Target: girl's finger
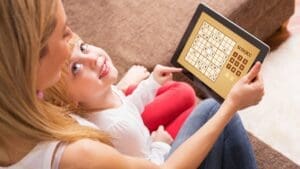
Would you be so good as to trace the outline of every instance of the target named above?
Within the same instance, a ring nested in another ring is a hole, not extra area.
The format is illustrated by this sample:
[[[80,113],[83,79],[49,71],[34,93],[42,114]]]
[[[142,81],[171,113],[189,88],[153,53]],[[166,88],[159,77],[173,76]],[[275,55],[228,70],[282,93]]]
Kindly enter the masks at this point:
[[[164,131],[164,126],[160,125],[158,128],[158,130]]]
[[[161,72],[163,74],[167,74],[181,72],[182,70],[182,68],[170,67],[166,67],[162,69]]]

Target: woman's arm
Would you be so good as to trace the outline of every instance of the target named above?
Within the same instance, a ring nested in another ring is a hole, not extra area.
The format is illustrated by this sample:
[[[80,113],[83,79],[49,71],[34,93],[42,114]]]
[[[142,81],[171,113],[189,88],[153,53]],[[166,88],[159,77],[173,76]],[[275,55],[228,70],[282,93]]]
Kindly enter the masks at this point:
[[[200,164],[205,158],[213,146],[215,142],[221,133],[236,111],[235,108],[225,101],[221,106],[217,113],[204,125],[193,135],[180,146],[178,148],[167,160],[166,163],[168,167],[166,168],[182,169],[191,168],[197,168]]]
[[[198,131],[172,154],[169,158],[163,165],[159,166],[149,161],[142,158],[137,158],[126,156],[120,153],[113,148],[97,141],[89,140],[80,140],[67,146],[61,160],[60,169],[95,169],[99,168],[104,169],[188,169],[193,169],[198,167],[206,156],[226,124],[231,118],[235,111],[227,104],[223,104],[216,115],[209,121]]]
[[[83,139],[85,140],[80,140],[70,144],[66,148],[63,154],[60,164],[60,169],[141,169],[145,168],[150,169],[159,169],[160,167],[151,162],[146,160],[142,158],[136,158],[123,155],[113,148],[100,142],[87,139]]]
[[[186,169],[190,169],[197,168],[201,162],[205,157],[211,148],[217,138],[222,131],[224,127],[231,117],[227,111],[234,112],[234,110],[227,109],[227,105],[223,105],[220,109],[218,113],[205,125],[198,131],[172,154],[166,162],[161,166],[156,165],[149,161],[142,158],[135,158],[123,155],[111,147],[97,141],[89,140],[80,140],[73,143],[67,146],[62,157],[60,165],[60,169],[132,169]]]
[[[126,156],[119,153],[111,147],[108,146],[96,141],[86,140],[80,140],[67,146],[63,155],[60,168],[64,169],[73,168],[83,168],[87,169],[92,168],[119,169],[188,169],[193,169],[198,167],[204,159],[220,134],[224,128],[236,111],[249,106],[257,104],[261,99],[264,93],[262,78],[259,73],[261,67],[261,63],[257,63],[246,76],[245,76],[235,85],[218,111],[209,121],[190,138],[179,147],[162,166],[158,166],[144,159],[136,158]]]

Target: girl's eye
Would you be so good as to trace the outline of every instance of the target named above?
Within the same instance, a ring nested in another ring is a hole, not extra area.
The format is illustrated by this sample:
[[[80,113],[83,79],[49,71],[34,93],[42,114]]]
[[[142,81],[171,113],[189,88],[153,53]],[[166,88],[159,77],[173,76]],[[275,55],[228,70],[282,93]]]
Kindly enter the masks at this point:
[[[73,75],[77,75],[80,71],[80,69],[81,69],[83,65],[79,63],[74,63],[71,68],[71,71]]]
[[[82,53],[87,54],[88,50],[88,44],[84,43],[81,43],[80,45],[80,49]]]

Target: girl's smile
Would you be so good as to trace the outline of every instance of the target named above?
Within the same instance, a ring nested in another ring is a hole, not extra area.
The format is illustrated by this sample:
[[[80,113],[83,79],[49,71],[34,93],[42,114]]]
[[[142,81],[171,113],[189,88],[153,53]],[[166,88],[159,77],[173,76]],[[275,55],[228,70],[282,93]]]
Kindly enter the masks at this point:
[[[108,64],[107,65],[107,60],[105,56],[100,56],[104,58],[103,63],[100,69],[99,74],[99,79],[101,79],[105,77],[105,76],[109,74],[110,70],[110,68]]]

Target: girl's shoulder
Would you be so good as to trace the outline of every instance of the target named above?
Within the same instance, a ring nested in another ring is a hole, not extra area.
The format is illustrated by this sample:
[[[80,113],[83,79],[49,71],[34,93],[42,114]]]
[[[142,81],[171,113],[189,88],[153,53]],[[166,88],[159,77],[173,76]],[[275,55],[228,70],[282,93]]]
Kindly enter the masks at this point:
[[[89,127],[98,129],[98,128],[95,124],[80,116],[72,113],[70,115],[73,119],[77,121],[77,123],[78,123],[83,126],[88,126]]]

